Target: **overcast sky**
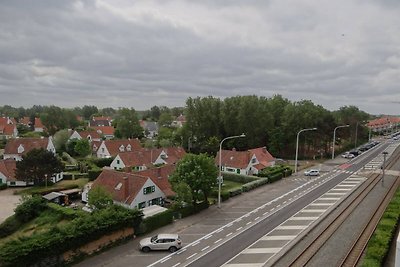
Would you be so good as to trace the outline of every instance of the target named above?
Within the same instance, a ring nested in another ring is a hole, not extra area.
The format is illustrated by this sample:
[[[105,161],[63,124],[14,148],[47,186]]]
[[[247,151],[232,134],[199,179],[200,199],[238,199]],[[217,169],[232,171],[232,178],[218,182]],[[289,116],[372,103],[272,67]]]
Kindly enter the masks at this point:
[[[147,109],[155,105],[184,106],[187,97],[212,96],[222,98],[239,95],[255,95],[268,97],[279,94],[293,101],[308,99],[332,111],[346,105],[354,105],[367,112],[374,114],[400,114],[400,1],[392,0],[206,0],[197,1],[153,0],[138,1],[124,0],[56,1],[52,0],[0,0],[0,105],[6,105],[30,107],[34,105],[55,105],[63,107],[94,105],[100,107],[132,107],[138,110]]]

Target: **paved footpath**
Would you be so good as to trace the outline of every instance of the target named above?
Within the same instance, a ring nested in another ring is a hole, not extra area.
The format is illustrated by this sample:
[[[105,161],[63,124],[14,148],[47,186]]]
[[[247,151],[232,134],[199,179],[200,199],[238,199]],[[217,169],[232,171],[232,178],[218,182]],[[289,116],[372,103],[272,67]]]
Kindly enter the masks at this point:
[[[14,210],[16,206],[20,203],[20,195],[14,195],[14,193],[15,189],[11,189],[9,188],[5,190],[0,190],[0,223],[2,223],[5,219],[14,214]]]

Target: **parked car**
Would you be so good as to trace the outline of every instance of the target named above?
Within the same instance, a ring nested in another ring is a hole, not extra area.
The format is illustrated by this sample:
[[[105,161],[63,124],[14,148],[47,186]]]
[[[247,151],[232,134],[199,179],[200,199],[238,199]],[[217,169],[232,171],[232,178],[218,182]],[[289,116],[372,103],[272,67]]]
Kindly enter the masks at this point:
[[[171,252],[172,253],[176,251],[182,247],[182,242],[178,234],[159,234],[152,237],[145,238],[140,241],[139,245],[139,249],[144,252],[148,252],[151,250],[167,250]]]
[[[350,159],[355,157],[355,155],[350,153],[351,152],[344,152],[346,153],[342,154],[342,157],[345,158]]]
[[[363,153],[359,150],[353,150],[348,153],[355,155],[353,156],[357,156]]]
[[[320,175],[319,170],[313,169],[311,169],[304,172],[305,177],[306,176],[318,176]]]

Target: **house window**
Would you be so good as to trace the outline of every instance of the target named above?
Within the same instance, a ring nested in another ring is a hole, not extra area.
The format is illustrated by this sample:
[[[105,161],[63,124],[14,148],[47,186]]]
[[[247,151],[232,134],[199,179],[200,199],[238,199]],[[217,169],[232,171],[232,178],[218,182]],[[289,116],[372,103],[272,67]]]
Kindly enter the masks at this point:
[[[153,192],[155,192],[155,186],[150,186],[143,189],[143,194],[149,194]]]
[[[120,160],[117,160],[117,164],[120,164]]]
[[[142,202],[138,204],[138,208],[141,209],[145,208],[146,204],[146,202]]]
[[[131,145],[130,144],[126,147],[127,151],[131,151]]]
[[[238,174],[240,174],[240,169],[237,169],[236,172]]]
[[[102,148],[102,152],[104,153],[105,152],[105,148]]]
[[[256,158],[253,158],[251,161],[251,163],[254,163],[252,164],[256,163]]]

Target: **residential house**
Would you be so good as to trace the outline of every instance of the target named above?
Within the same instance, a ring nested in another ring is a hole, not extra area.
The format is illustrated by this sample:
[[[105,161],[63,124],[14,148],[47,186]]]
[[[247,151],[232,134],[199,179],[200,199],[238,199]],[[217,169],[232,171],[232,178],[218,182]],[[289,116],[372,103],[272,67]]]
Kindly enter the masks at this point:
[[[135,173],[146,177],[150,177],[155,184],[160,188],[165,196],[166,197],[174,196],[175,194],[169,181],[169,176],[175,171],[176,167],[176,165],[166,165],[155,168],[148,169],[137,172]]]
[[[103,169],[102,173],[99,176],[93,183],[90,190],[99,186],[103,187],[108,192],[112,195],[113,202],[131,208],[137,208],[141,209],[153,205],[163,205],[164,203],[165,195],[161,189],[150,177],[137,174],[138,173],[126,173],[113,170]]]
[[[24,118],[20,118],[18,123],[27,127],[29,127],[29,129],[32,129],[32,126],[33,124],[30,117],[22,117]]]
[[[400,124],[400,117],[387,116],[383,117],[369,121],[367,125],[368,128],[372,131],[378,133],[387,132],[385,133],[392,132],[395,128],[397,131],[397,129]]]
[[[113,139],[115,136],[115,128],[112,126],[93,126],[95,127],[90,127],[96,130],[98,134],[108,140]]]
[[[174,164],[184,157],[186,153],[184,149],[180,147],[171,147],[167,148],[159,148],[145,149],[141,149],[131,152],[119,153],[115,158],[110,165],[111,168],[118,170],[124,169],[128,171],[132,170],[139,171],[147,169],[154,166],[154,165],[169,164],[169,165]]]
[[[92,117],[92,118],[89,122],[89,127],[107,126],[111,126],[112,125],[112,121],[111,117],[102,116],[100,117]]]
[[[88,139],[89,141],[90,142],[95,141],[99,142],[101,141],[101,137],[99,133],[96,131],[83,131],[77,132],[79,131],[74,131],[71,135],[69,139],[69,140],[76,139],[80,140],[83,139]]]
[[[149,138],[153,138],[157,136],[158,134],[159,127],[157,122],[140,120],[139,122],[141,127],[143,128],[145,137]]]
[[[186,117],[182,114],[176,118],[172,123],[171,126],[180,128],[181,127],[186,123]]]
[[[137,139],[122,139],[120,140],[106,140],[102,141],[96,153],[98,158],[107,158],[114,157],[118,154],[124,152],[129,152],[137,150],[142,148],[142,147],[139,140]]]
[[[40,118],[35,118],[34,123],[34,131],[37,132],[44,132],[46,129],[42,122]]]
[[[24,155],[31,150],[35,148],[38,149],[42,148],[52,152],[55,154],[56,152],[53,142],[51,137],[47,138],[44,137],[40,138],[16,138],[8,140],[4,150],[4,159],[12,158],[17,161],[22,160],[22,155]]]
[[[7,139],[11,138],[15,138],[18,136],[18,132],[15,120],[7,117],[0,117],[0,138],[4,138]]]
[[[0,184],[4,184],[6,183],[8,184],[14,181],[15,181],[15,177],[16,161],[12,159],[6,159],[4,160],[0,160]]]
[[[221,171],[228,172],[232,172],[237,174],[248,175],[258,174],[262,170],[270,166],[275,165],[275,158],[267,151],[266,147],[262,147],[258,148],[252,149],[246,151],[226,150],[222,150],[221,157]],[[219,166],[219,158],[220,152],[218,152],[215,161],[216,165]]]

